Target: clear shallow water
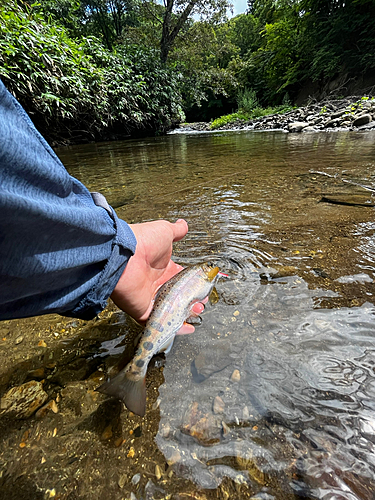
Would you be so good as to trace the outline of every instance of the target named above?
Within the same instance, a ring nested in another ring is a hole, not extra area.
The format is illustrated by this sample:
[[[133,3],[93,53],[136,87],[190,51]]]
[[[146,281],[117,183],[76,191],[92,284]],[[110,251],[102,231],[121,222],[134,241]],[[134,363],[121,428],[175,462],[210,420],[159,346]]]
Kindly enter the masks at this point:
[[[66,437],[54,442],[57,463],[65,475],[58,480],[50,468],[46,469],[62,498],[68,498],[69,482],[79,469],[62,461],[60,454],[68,435],[85,455],[88,447],[101,463],[101,482],[93,480],[95,467],[87,467],[78,499],[105,491],[114,498],[129,498],[132,492],[138,498],[224,498],[366,500],[375,497],[375,416],[375,393],[374,208],[371,188],[375,189],[375,134],[369,133],[295,134],[244,132],[211,134],[173,135],[152,139],[79,146],[57,150],[68,170],[94,191],[101,191],[127,222],[138,222],[162,217],[171,220],[184,217],[191,228],[186,238],[175,246],[175,260],[184,265],[210,260],[230,276],[217,285],[219,301],[206,307],[202,324],[193,335],[177,338],[163,368],[152,366],[148,376],[149,411],[143,420],[99,401],[104,421],[114,411],[118,434],[122,428],[123,441],[111,448],[103,444],[103,430],[98,434],[82,435],[82,427],[70,427],[62,420],[70,418],[62,403],[72,387],[62,378],[59,384],[65,386],[60,414]],[[135,328],[117,312],[87,326],[86,337],[95,334],[96,344],[82,350],[90,363],[104,372],[117,360],[124,362],[132,356],[133,346],[125,334]],[[76,377],[74,383],[91,380],[93,368]],[[70,395],[70,404],[82,404],[80,392],[76,400]],[[142,435],[134,440],[134,429],[142,428]],[[128,455],[131,447],[135,448],[136,460]],[[322,202],[322,197],[345,204]],[[133,433],[126,437],[129,424]],[[99,411],[93,402],[92,412]],[[32,480],[40,481],[37,473]]]

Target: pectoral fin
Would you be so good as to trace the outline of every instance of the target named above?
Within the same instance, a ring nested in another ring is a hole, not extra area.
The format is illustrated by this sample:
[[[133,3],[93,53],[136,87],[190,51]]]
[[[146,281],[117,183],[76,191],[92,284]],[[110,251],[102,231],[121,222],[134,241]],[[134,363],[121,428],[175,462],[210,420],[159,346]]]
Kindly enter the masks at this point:
[[[216,304],[219,300],[219,296],[217,291],[215,287],[214,286],[209,296],[209,301],[211,305],[212,305]]]

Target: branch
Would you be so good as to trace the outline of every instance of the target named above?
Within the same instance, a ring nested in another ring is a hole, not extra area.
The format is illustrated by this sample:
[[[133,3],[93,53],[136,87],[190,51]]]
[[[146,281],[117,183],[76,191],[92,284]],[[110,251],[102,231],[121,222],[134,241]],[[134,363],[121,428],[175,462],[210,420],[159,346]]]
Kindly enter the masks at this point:
[[[142,0],[142,4],[143,4],[145,8],[148,12],[158,23],[163,24],[163,20],[161,19],[157,16],[152,11],[149,7],[149,2],[146,0]]]
[[[176,37],[192,11],[199,0],[191,0],[183,12],[180,16],[175,26],[169,36],[170,40],[173,41]]]

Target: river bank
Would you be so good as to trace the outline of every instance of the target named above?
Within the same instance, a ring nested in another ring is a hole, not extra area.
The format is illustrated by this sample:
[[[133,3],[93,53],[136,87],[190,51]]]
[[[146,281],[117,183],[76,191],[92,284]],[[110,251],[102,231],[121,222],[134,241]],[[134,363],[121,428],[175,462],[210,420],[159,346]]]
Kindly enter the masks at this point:
[[[375,97],[369,96],[362,97],[358,96],[353,96],[334,100],[325,100],[318,103],[312,103],[302,107],[295,109],[283,114],[272,114],[253,119],[246,120],[237,118],[229,122],[218,127],[213,127],[211,122],[182,123],[173,131],[174,133],[196,131],[231,130],[280,130],[293,133],[340,130],[366,130],[375,129]]]

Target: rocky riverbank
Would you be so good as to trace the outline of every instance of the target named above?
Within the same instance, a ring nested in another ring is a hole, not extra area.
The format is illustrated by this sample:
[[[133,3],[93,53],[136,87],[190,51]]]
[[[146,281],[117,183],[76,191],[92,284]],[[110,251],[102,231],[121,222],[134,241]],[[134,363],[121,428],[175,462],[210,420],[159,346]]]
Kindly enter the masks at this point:
[[[354,96],[341,99],[323,101],[319,103],[314,103],[295,109],[283,114],[273,114],[254,119],[246,120],[238,119],[214,129],[216,130],[282,130],[286,132],[298,133],[303,132],[312,132],[326,130],[366,130],[375,129],[375,97],[363,97]],[[195,122],[197,123],[182,124],[174,131],[213,131],[212,124],[204,122]]]

